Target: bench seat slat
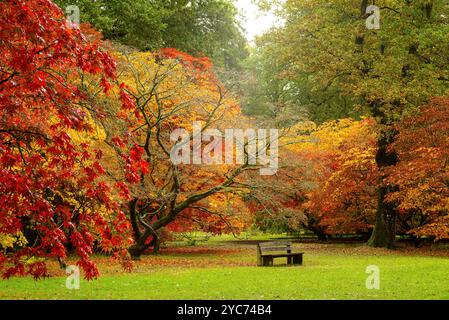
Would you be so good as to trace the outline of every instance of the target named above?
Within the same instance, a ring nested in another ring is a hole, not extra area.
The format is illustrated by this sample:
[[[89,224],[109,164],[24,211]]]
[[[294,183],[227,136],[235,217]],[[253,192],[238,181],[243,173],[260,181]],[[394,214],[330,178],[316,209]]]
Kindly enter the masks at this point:
[[[261,247],[266,246],[290,246],[293,244],[290,242],[261,242],[263,243],[259,243],[260,248]]]
[[[280,254],[275,253],[271,254],[262,254],[262,256],[279,257],[284,257],[293,256],[302,255],[305,253],[290,253]]]
[[[264,251],[283,251],[292,250],[292,247],[261,247],[261,250]]]

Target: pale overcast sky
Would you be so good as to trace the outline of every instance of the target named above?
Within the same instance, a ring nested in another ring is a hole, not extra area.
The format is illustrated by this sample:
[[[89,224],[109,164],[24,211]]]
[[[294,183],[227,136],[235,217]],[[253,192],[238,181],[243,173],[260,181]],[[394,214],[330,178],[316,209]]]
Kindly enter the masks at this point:
[[[257,6],[251,3],[251,0],[237,0],[236,4],[240,11],[243,16],[242,19],[242,25],[245,29],[247,33],[247,37],[249,41],[253,41],[255,37],[262,34],[273,26],[276,25],[277,19],[274,15],[270,13],[266,14],[259,11]]]

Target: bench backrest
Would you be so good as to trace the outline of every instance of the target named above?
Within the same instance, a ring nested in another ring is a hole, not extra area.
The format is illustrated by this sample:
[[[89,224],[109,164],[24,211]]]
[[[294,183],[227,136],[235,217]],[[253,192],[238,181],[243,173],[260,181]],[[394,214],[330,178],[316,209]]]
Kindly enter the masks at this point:
[[[258,248],[260,253],[276,252],[291,253],[292,251],[292,243],[290,242],[264,242],[262,243],[258,243]]]

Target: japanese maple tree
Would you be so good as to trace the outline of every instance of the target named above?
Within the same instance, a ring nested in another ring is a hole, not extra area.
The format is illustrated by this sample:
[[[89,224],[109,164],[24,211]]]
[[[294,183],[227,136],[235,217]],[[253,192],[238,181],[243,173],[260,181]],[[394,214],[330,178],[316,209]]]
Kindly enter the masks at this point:
[[[104,172],[99,162],[100,154],[94,152],[88,143],[73,142],[72,133],[89,134],[93,129],[88,118],[90,108],[96,108],[77,80],[85,74],[100,79],[104,90],[108,89],[110,80],[115,79],[115,61],[94,41],[83,35],[81,31],[67,25],[62,11],[49,0],[9,0],[0,2],[0,137],[0,237],[9,238],[9,245],[0,249],[0,269],[4,277],[30,274],[37,278],[47,276],[45,258],[57,258],[63,261],[70,247],[79,258],[78,265],[84,270],[86,278],[91,279],[99,275],[98,270],[90,258],[95,243],[108,252],[123,247],[128,225],[123,215],[109,194],[111,188],[100,179]]]
[[[207,232],[216,233],[239,230],[245,225],[239,199],[232,192],[239,184],[238,178],[243,171],[250,169],[247,165],[239,166],[190,164],[173,164],[170,154],[176,142],[171,141],[171,135],[174,130],[182,128],[192,135],[194,121],[202,124],[201,130],[234,127],[227,121],[236,121],[234,117],[239,114],[239,107],[231,92],[215,77],[210,60],[204,57],[194,57],[172,48],[167,48],[156,53],[144,52],[117,52],[120,75],[117,88],[112,89],[116,96],[115,100],[104,96],[104,105],[108,106],[110,116],[100,120],[107,138],[98,145],[104,152],[104,166],[115,184],[132,228],[134,241],[128,250],[134,258],[138,258],[151,247],[155,252],[165,231],[187,231],[197,228]],[[208,144],[203,140],[202,148]]]

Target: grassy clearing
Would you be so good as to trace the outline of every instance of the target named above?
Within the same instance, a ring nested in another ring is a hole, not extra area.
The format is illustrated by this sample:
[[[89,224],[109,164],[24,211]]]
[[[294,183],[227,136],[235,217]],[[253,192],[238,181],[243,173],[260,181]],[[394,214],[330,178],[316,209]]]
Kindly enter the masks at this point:
[[[91,282],[81,281],[81,290],[68,290],[65,286],[65,278],[62,272],[52,265],[52,278],[36,282],[29,278],[18,278],[7,280],[0,280],[0,299],[449,299],[449,253],[445,248],[431,249],[401,249],[394,252],[369,248],[359,245],[337,245],[302,244],[297,247],[305,253],[305,264],[301,267],[284,267],[285,260],[279,259],[275,267],[261,268],[255,267],[255,249],[253,245],[214,241],[195,247],[186,247],[178,246],[165,250],[159,256],[147,256],[137,263],[132,273],[124,273],[118,265],[111,264],[108,258],[95,257],[103,276],[98,280]],[[381,273],[380,290],[368,290],[365,286],[367,275],[365,271],[368,265],[378,265]]]

